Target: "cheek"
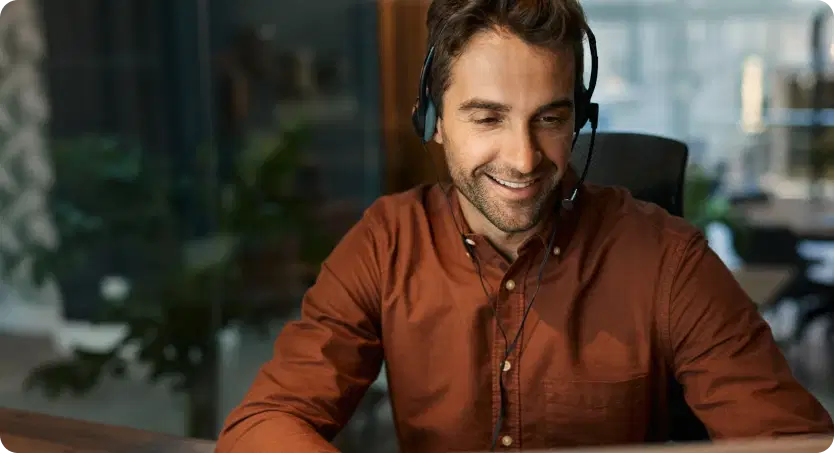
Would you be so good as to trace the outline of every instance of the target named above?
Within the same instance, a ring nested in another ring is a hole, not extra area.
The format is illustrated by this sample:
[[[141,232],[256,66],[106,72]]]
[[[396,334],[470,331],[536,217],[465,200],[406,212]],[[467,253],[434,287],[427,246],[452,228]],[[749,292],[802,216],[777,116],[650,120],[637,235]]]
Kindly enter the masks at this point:
[[[495,157],[494,140],[481,140],[470,136],[468,139],[447,141],[445,146],[448,161],[450,166],[460,171],[470,174],[477,169],[489,163]]]
[[[560,171],[567,167],[570,160],[572,150],[571,148],[573,136],[562,136],[556,137],[549,137],[542,142],[547,144],[543,148],[543,151],[545,156],[558,167]]]

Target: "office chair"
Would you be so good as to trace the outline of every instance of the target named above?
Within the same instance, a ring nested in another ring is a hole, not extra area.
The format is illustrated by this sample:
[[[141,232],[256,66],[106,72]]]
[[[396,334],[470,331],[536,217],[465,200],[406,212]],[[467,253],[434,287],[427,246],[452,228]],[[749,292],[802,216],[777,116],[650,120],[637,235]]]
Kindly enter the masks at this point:
[[[688,154],[688,146],[682,142],[658,136],[630,133],[597,133],[594,151],[586,180],[593,184],[625,187],[637,199],[653,203],[675,216],[683,217],[683,195]],[[669,398],[669,438],[659,440],[678,442],[705,441],[710,440],[706,428],[686,403],[682,386],[672,377]],[[590,138],[590,134],[581,134],[570,162],[579,175],[583,171]]]
[[[688,159],[688,148],[686,144],[675,140],[657,136],[629,133],[597,133],[594,152],[586,180],[597,185],[620,186],[627,188],[636,199],[654,203],[676,216],[683,216],[683,193],[685,172]],[[582,134],[578,139],[571,161],[578,174],[582,172],[589,145],[590,134]]]

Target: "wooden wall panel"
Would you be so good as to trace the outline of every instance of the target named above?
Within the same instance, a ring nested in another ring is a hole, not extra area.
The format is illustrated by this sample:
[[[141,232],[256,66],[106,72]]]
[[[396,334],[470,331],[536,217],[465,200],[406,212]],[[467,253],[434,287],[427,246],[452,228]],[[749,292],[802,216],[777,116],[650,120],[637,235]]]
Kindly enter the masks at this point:
[[[431,159],[427,155],[413,129],[410,116],[418,91],[420,72],[426,49],[426,36],[425,19],[430,0],[379,0],[380,59],[382,104],[383,140],[386,164],[385,175],[385,191],[389,193],[406,190],[419,183],[437,181],[436,171],[446,175],[445,164],[438,146],[430,144]]]

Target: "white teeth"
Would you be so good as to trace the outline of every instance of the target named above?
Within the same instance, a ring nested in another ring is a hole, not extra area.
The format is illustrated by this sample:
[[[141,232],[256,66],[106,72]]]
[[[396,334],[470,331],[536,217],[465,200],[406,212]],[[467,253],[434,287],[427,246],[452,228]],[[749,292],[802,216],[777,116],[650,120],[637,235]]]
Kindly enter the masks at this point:
[[[522,183],[512,182],[499,179],[492,177],[495,181],[504,186],[515,189],[519,189],[528,187],[536,181],[530,181]]]

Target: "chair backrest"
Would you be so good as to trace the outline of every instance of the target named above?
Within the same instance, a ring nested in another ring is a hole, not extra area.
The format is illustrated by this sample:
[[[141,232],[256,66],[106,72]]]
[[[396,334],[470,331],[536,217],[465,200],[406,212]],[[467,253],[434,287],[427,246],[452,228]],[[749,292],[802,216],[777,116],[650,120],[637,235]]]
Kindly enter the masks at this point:
[[[654,203],[676,216],[683,216],[683,193],[685,173],[688,157],[688,146],[680,141],[657,136],[631,133],[596,133],[595,148],[586,181],[599,185],[620,186],[627,188],[635,198]],[[591,134],[581,134],[577,142],[571,161],[579,175],[583,171]]]
[[[676,216],[683,216],[683,194],[688,153],[687,145],[679,141],[663,137],[630,133],[597,133],[594,152],[586,180],[594,184],[625,187],[637,199],[654,203]],[[708,440],[709,436],[705,426],[694,414],[684,399],[683,387],[673,378],[669,385],[669,434],[665,440],[680,442]],[[581,134],[570,162],[580,175],[583,170],[590,140],[590,134]]]

